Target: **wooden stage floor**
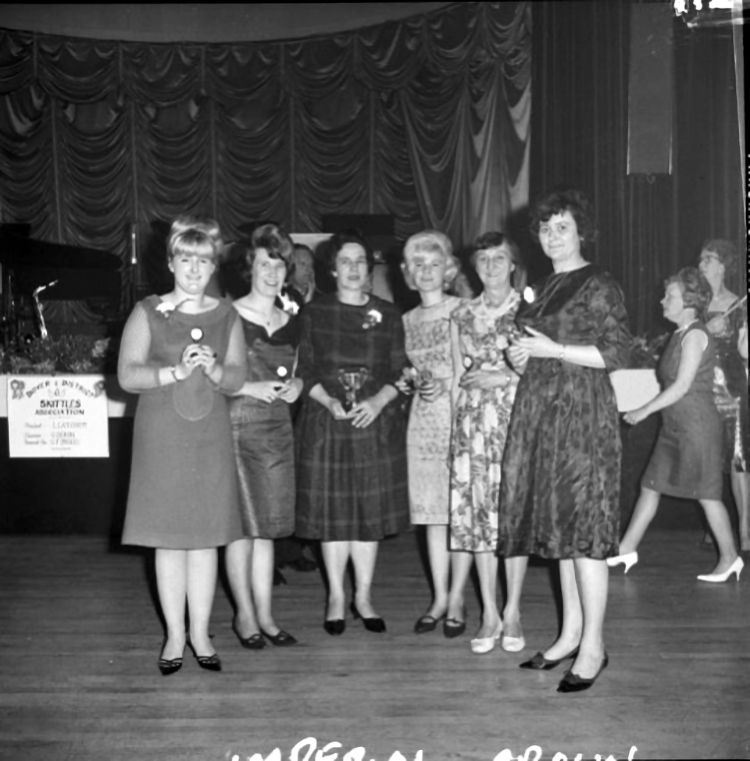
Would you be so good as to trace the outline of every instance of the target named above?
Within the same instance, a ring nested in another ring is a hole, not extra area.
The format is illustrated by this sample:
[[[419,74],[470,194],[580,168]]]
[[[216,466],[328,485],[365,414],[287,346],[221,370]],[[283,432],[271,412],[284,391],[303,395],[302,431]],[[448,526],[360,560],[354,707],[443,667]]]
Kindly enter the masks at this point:
[[[373,599],[389,625],[387,635],[370,634],[349,617],[345,635],[333,638],[322,630],[324,592],[319,574],[285,571],[289,584],[276,588],[276,620],[300,639],[298,647],[244,651],[230,630],[232,611],[223,587],[218,590],[213,619],[214,641],[225,666],[222,673],[203,672],[190,656],[180,672],[165,679],[155,667],[163,633],[149,591],[147,554],[110,546],[107,538],[94,536],[0,535],[0,759],[10,761],[252,761],[467,760],[574,758],[701,759],[750,757],[750,566],[740,583],[702,584],[694,577],[713,568],[714,551],[699,547],[700,531],[652,528],[641,547],[641,562],[627,574],[612,571],[607,636],[610,664],[592,690],[571,696],[555,692],[563,668],[541,673],[518,670],[517,664],[553,639],[557,620],[550,569],[542,563],[530,567],[524,592],[524,622],[528,646],[524,653],[475,655],[468,649],[479,611],[474,593],[468,595],[469,628],[462,638],[447,640],[440,631],[418,636],[411,629],[430,597],[412,532],[382,544]]]

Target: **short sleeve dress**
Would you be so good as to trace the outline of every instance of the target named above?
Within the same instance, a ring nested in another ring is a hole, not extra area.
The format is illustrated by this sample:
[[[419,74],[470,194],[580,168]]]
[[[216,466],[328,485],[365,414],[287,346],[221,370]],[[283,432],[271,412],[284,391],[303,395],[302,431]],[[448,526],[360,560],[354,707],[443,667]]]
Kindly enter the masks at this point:
[[[502,463],[508,428],[519,378],[507,362],[505,352],[515,328],[515,318],[520,300],[519,293],[512,289],[507,299],[497,307],[491,307],[482,295],[458,307],[451,316],[458,329],[459,346],[465,366],[478,369],[504,371],[509,377],[508,384],[492,388],[461,388],[457,399],[453,425],[450,490],[450,549],[477,552],[495,551],[497,547],[498,513]]]
[[[702,355],[696,375],[687,393],[675,403],[661,410],[662,425],[650,459],[641,480],[642,486],[663,494],[688,499],[722,499],[723,482],[722,465],[723,455],[722,422],[713,400],[713,382],[716,357],[714,341],[703,325],[696,321],[686,329],[675,331],[664,350],[658,366],[658,376],[664,388],[671,385],[676,379],[682,354],[683,341],[690,332],[698,331],[707,336],[707,346]]]
[[[336,294],[327,294],[314,300],[300,312],[301,325],[298,374],[305,382],[304,399],[296,421],[297,494],[296,535],[301,538],[329,541],[377,541],[409,526],[405,440],[405,414],[398,400],[390,401],[371,425],[356,429],[349,420],[335,420],[327,408],[308,396],[309,390],[319,382],[332,397],[345,401],[339,370],[365,367],[367,376],[357,393],[360,400],[376,393],[386,384],[395,384],[407,363],[401,312],[391,303],[372,295],[362,307],[340,303]]]
[[[436,399],[428,402],[415,393],[411,402],[407,431],[407,452],[410,514],[411,523],[417,525],[447,525],[449,521],[449,455],[452,415],[450,395],[453,373],[450,333],[450,315],[460,302],[459,297],[447,296],[440,302],[427,307],[417,306],[403,316],[406,353],[412,366],[419,372],[428,371],[434,380],[441,384],[442,390]]]
[[[134,422],[130,484],[122,540],[126,544],[175,549],[196,549],[222,546],[243,536],[238,508],[238,492],[227,399],[198,368],[187,380],[146,391],[139,395]],[[186,345],[192,342],[191,331],[199,329],[202,335],[201,341],[215,348],[220,362],[225,357],[232,327],[238,316],[228,300],[220,300],[216,309],[200,314],[187,314],[177,310],[159,311],[163,302],[155,294],[139,302],[135,308],[144,310],[147,316],[150,335],[149,361],[156,367],[177,364]]]
[[[750,458],[750,421],[748,413],[748,385],[744,362],[738,351],[737,342],[740,329],[747,316],[746,309],[736,307],[725,319],[724,328],[719,334],[712,334],[716,348],[717,366],[723,374],[724,389],[717,383],[714,387],[714,398],[723,420],[724,438],[724,469],[726,473],[731,470],[747,472]],[[724,397],[727,393],[733,399],[738,401],[733,405],[726,405]],[[707,321],[722,314],[721,312],[709,312],[706,317]]]
[[[505,450],[499,519],[498,555],[507,556],[535,554],[547,558],[588,557],[602,559],[617,554],[619,538],[621,446],[618,411],[609,372],[626,365],[629,356],[630,336],[622,291],[611,275],[591,264],[570,272],[552,273],[539,284],[534,301],[519,308],[517,324],[532,326],[559,343],[569,345],[596,345],[604,359],[605,369],[589,368],[551,358],[530,358],[519,383]]]
[[[294,530],[294,513],[296,496],[294,462],[294,439],[289,404],[279,398],[270,404],[246,395],[230,399],[230,409],[236,462],[239,479],[241,512],[244,532],[248,537],[272,539],[290,536]],[[271,335],[261,326],[241,318],[248,352],[248,381],[291,379],[294,372],[299,323],[297,318],[291,317],[287,323]]]

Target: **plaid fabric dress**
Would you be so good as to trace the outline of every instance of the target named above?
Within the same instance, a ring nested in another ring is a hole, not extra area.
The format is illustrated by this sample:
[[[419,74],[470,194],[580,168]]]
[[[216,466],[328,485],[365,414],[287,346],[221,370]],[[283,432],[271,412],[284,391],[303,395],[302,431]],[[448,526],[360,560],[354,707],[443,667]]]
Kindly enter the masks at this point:
[[[328,541],[377,541],[409,526],[405,442],[405,413],[398,399],[389,403],[372,424],[364,428],[354,428],[349,420],[335,420],[328,410],[308,395],[311,388],[320,382],[328,394],[344,401],[345,391],[337,376],[342,368],[365,367],[369,375],[358,395],[359,400],[374,395],[386,384],[394,384],[407,364],[401,313],[393,304],[372,295],[364,306],[341,304],[334,293],[314,300],[300,313],[301,325],[298,374],[305,381],[304,398],[296,424],[297,499],[296,532],[298,537]]]

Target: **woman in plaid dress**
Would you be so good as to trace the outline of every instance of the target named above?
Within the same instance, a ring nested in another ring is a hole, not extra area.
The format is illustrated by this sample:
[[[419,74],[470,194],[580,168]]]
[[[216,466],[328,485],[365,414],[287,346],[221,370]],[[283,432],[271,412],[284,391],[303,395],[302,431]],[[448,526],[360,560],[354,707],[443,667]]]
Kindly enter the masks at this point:
[[[338,291],[315,299],[302,310],[298,375],[304,379],[304,399],[297,424],[298,498],[295,535],[320,541],[328,578],[329,590],[324,627],[329,634],[341,634],[345,628],[344,576],[350,559],[355,571],[355,591],[351,609],[369,631],[383,632],[386,624],[372,606],[370,594],[379,540],[409,526],[405,440],[405,418],[395,385],[407,363],[401,314],[394,305],[368,293],[368,278],[374,264],[374,256],[364,240],[349,234],[338,234],[330,241],[329,262]]]

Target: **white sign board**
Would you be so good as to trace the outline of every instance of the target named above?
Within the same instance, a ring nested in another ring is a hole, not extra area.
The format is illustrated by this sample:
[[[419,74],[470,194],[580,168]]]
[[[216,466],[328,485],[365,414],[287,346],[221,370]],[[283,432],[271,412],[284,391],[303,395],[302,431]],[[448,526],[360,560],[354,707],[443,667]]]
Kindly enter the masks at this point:
[[[9,375],[7,379],[9,454],[11,458],[96,458],[109,457],[107,399],[104,389],[104,375]]]

